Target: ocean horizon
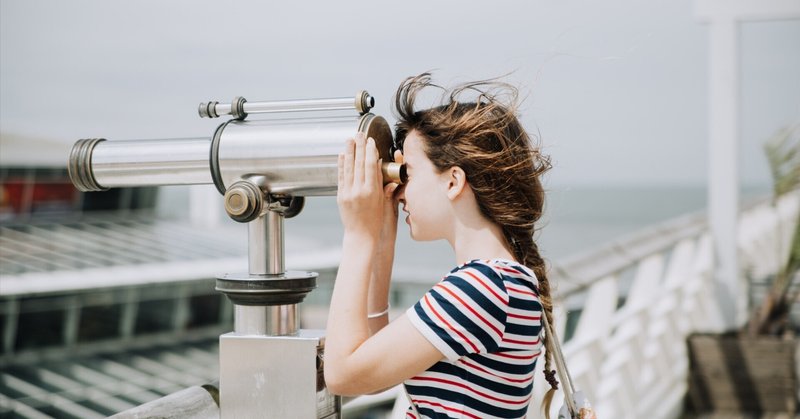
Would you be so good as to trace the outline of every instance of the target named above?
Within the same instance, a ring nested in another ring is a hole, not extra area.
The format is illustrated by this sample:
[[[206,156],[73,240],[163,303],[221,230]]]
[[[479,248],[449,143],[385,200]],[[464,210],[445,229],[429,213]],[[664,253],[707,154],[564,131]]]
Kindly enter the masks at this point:
[[[537,227],[536,240],[542,256],[551,264],[575,254],[591,250],[615,239],[652,225],[688,214],[705,211],[708,191],[705,186],[657,186],[653,187],[633,186],[592,187],[581,186],[577,187],[552,187],[547,190],[545,212]],[[465,261],[456,261],[452,250],[446,241],[428,242],[416,242],[410,238],[408,228],[400,215],[393,276],[408,281],[434,282],[455,266]],[[324,247],[337,247],[341,245],[342,229],[334,197],[311,197],[306,200],[305,209],[296,217],[286,221],[285,234],[310,238]],[[767,197],[771,193],[770,186],[746,186],[740,189],[740,202],[745,203],[756,198]]]

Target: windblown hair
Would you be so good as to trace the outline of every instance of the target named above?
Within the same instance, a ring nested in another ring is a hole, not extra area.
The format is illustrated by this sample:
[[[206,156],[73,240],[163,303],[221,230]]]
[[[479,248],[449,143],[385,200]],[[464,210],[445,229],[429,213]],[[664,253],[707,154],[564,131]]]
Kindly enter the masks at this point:
[[[515,114],[518,98],[517,89],[510,85],[495,81],[481,81],[459,85],[448,91],[431,83],[430,73],[407,78],[398,88],[395,98],[395,107],[399,121],[396,125],[396,148],[401,149],[406,136],[414,130],[422,137],[425,153],[439,172],[455,166],[459,167],[465,172],[467,181],[473,191],[482,215],[502,227],[507,247],[517,259],[535,273],[539,284],[539,297],[547,320],[553,325],[551,294],[545,264],[534,240],[535,224],[542,214],[545,196],[540,177],[551,167],[549,157],[542,155],[538,146],[534,145]],[[545,377],[551,386],[542,403],[548,418],[551,401],[558,384],[552,367],[553,341],[545,333]],[[430,87],[443,89],[441,105],[425,110],[414,110],[419,92]],[[477,98],[462,102],[458,100],[465,94],[477,94]],[[501,99],[507,99],[509,106],[504,105]]]

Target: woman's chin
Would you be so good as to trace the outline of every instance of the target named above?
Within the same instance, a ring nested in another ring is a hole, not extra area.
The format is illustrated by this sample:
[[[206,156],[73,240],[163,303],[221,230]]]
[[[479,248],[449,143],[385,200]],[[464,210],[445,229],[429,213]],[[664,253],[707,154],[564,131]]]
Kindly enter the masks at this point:
[[[415,231],[413,227],[409,229],[410,238],[413,240],[419,242],[426,242],[433,241],[437,240],[437,238],[419,234],[420,233],[415,233]]]
[[[412,240],[417,241],[422,241],[418,234],[415,234],[415,230],[410,224],[409,227],[409,235]]]

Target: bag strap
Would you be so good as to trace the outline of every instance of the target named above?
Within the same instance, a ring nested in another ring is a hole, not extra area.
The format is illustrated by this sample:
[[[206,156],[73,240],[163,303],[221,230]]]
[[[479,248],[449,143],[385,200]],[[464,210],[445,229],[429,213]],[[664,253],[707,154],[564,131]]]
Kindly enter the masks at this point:
[[[575,403],[574,395],[576,391],[574,384],[567,368],[560,344],[554,328],[549,322],[545,313],[542,313],[542,318],[547,334],[552,343],[551,346],[553,349],[553,357],[556,364],[556,368],[563,387],[565,402],[573,418],[577,417],[578,409]]]
[[[422,418],[417,409],[409,393],[405,384],[403,384],[402,386],[405,394],[408,400],[412,410],[414,413],[417,419],[422,419]]]

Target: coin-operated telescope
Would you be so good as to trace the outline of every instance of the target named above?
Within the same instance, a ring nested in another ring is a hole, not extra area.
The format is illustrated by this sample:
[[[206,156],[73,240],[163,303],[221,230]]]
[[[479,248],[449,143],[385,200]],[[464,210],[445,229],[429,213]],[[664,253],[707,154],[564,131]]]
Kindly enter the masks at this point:
[[[213,118],[230,114],[231,119],[219,125],[210,138],[110,141],[103,139],[78,140],[71,151],[68,168],[72,182],[80,191],[98,191],[116,187],[212,184],[224,195],[225,211],[236,221],[248,224],[248,273],[229,273],[217,277],[216,288],[232,301],[234,308],[234,331],[220,336],[220,408],[222,417],[305,418],[336,418],[340,416],[340,399],[326,391],[323,372],[324,331],[298,329],[297,306],[316,285],[317,273],[285,270],[283,220],[301,213],[306,196],[335,195],[337,190],[337,160],[346,140],[361,131],[374,139],[383,162],[382,170],[385,182],[404,183],[405,166],[391,162],[392,132],[386,120],[369,112],[375,100],[364,90],[354,97],[289,101],[249,102],[239,96],[229,104],[215,102],[201,103],[199,116]],[[277,114],[272,118],[257,120],[246,118],[254,114]]]

